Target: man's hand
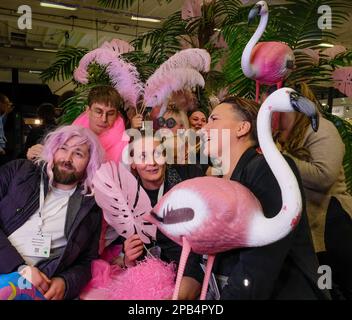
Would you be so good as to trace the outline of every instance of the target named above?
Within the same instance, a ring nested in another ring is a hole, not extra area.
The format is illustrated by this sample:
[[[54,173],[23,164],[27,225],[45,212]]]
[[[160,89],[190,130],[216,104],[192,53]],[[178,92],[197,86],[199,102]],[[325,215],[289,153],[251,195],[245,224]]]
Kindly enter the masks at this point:
[[[49,288],[51,283],[51,280],[42,272],[37,268],[35,267],[27,266],[20,271],[21,276],[28,280],[35,288],[41,292],[41,294],[45,295]]]
[[[64,279],[60,277],[55,277],[51,279],[51,283],[49,289],[44,296],[47,300],[63,300],[65,292],[66,286]]]
[[[27,154],[27,159],[34,161],[36,159],[40,157],[44,147],[41,144],[37,144],[28,149]]]
[[[138,257],[142,255],[143,251],[143,247],[144,245],[137,234],[136,234],[124,241],[125,263],[127,267],[135,265],[135,261]]]

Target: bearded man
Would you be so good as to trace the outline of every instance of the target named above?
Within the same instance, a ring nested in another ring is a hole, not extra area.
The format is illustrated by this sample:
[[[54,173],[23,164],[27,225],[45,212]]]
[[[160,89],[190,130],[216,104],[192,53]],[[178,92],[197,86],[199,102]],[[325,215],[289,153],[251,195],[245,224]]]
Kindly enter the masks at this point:
[[[98,248],[101,225],[101,210],[96,204],[93,196],[91,196],[93,175],[100,166],[104,157],[102,148],[96,136],[88,129],[72,125],[62,127],[48,134],[45,140],[41,158],[34,163],[28,160],[13,160],[0,168],[0,299],[41,299],[56,300],[77,298],[81,290],[91,278],[91,260],[98,258]],[[11,287],[10,295],[6,294],[8,287]]]

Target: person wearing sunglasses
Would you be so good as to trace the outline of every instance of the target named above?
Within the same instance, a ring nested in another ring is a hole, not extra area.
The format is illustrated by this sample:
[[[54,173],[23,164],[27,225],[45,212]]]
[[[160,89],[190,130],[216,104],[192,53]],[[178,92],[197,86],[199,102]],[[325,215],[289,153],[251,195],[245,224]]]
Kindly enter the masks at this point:
[[[189,129],[189,123],[187,115],[183,110],[180,110],[174,107],[169,107],[162,117],[157,118],[157,124],[159,129],[166,128],[170,130],[171,130],[174,135],[179,134],[178,130],[183,129]]]

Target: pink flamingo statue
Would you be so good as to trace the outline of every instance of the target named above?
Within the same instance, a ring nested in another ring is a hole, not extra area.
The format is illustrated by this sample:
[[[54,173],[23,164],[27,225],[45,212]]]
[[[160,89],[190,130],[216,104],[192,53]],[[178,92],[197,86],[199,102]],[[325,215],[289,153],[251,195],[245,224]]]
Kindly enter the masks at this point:
[[[257,120],[259,144],[266,160],[279,184],[282,198],[282,207],[279,213],[274,217],[269,219],[264,216],[260,203],[250,191],[240,183],[214,177],[203,177],[187,180],[177,185],[165,195],[145,219],[156,224],[162,232],[177,243],[183,246],[176,282],[173,299],[177,299],[181,281],[187,259],[191,249],[198,254],[208,254],[208,260],[200,299],[204,301],[214,260],[217,253],[236,248],[263,246],[274,242],[284,237],[298,224],[302,209],[302,200],[297,180],[286,161],[276,147],[273,141],[271,131],[271,117],[273,112],[291,112],[296,111],[303,112],[311,118],[313,129],[317,130],[318,125],[316,109],[314,104],[290,88],[281,88],[268,97],[260,109]]]
[[[264,1],[259,1],[250,11],[248,18],[250,23],[257,15],[260,15],[260,22],[257,29],[243,51],[241,62],[242,71],[246,77],[256,80],[256,102],[259,102],[260,88],[260,84],[272,85],[276,84],[278,89],[282,87],[283,82],[294,68],[295,60],[294,54],[291,48],[282,42],[258,42],[265,30],[267,25],[269,15],[268,4]]]

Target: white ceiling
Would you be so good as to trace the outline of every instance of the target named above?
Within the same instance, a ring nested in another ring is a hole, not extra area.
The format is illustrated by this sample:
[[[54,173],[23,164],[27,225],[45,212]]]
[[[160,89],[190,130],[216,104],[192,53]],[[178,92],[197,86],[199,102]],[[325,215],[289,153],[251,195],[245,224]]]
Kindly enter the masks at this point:
[[[33,48],[37,47],[42,48],[57,49],[67,45],[75,47],[95,48],[105,41],[118,38],[130,41],[138,34],[148,31],[160,25],[156,23],[140,22],[133,21],[129,18],[132,14],[146,16],[165,18],[172,13],[180,9],[184,0],[173,0],[168,4],[163,0],[141,0],[130,9],[120,10],[104,9],[97,4],[97,0],[50,0],[54,2],[59,2],[77,6],[79,10],[73,11],[45,8],[39,6],[40,0],[0,0],[0,80],[5,69],[18,68],[22,70],[42,70],[49,66],[55,59],[55,53],[34,52]],[[20,15],[17,11],[19,6],[26,4],[32,8],[32,30],[20,30],[16,24]],[[341,33],[336,42],[352,49],[352,39],[351,35],[352,25],[352,20],[341,29]],[[285,2],[279,0],[268,0],[269,3]],[[244,1],[244,3],[255,3],[255,0]]]
[[[33,69],[40,70],[47,67],[55,57],[54,53],[35,52],[32,48],[40,48],[57,49],[67,45],[75,47],[95,48],[105,41],[118,38],[130,41],[138,34],[142,33],[155,28],[161,24],[146,22],[131,21],[131,14],[163,18],[180,9],[183,0],[174,0],[168,5],[164,1],[160,4],[155,0],[142,1],[129,9],[121,10],[104,9],[98,5],[96,0],[55,1],[77,6],[78,10],[72,11],[40,7],[40,0],[1,0],[0,5],[0,68],[8,68]],[[32,10],[32,30],[20,30],[17,23],[21,14],[17,13],[18,7],[25,4],[30,6]]]

